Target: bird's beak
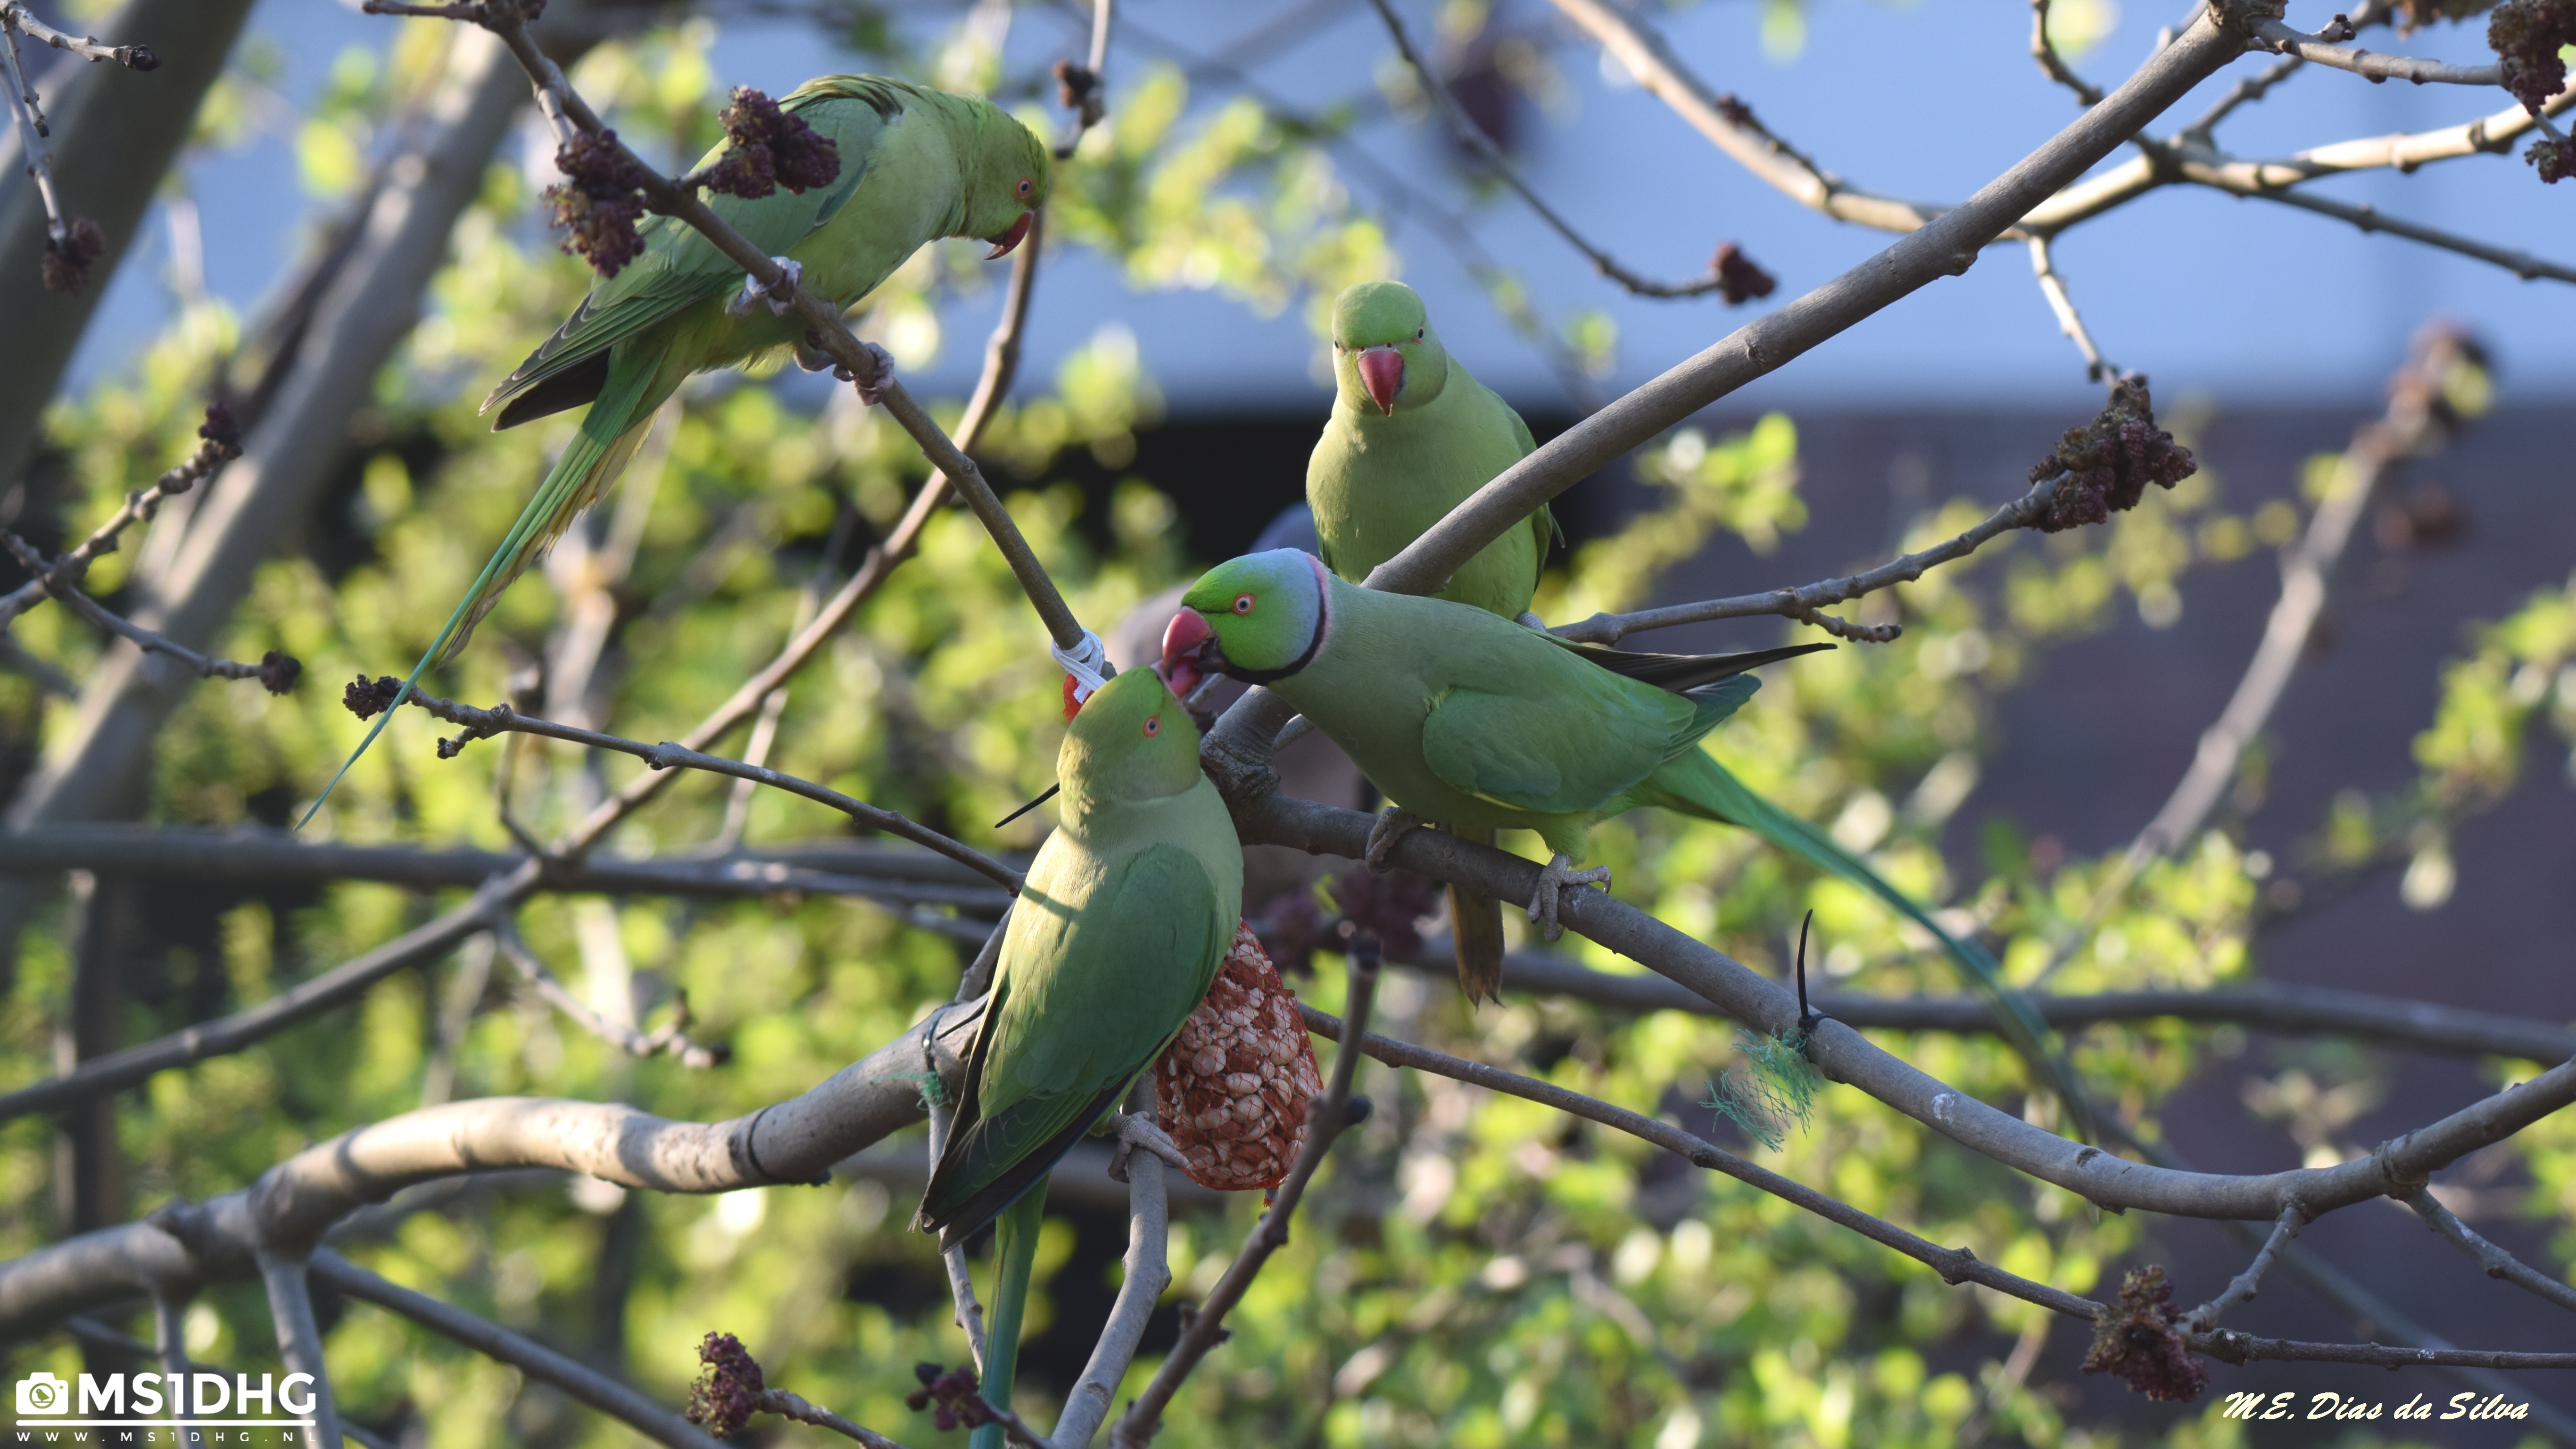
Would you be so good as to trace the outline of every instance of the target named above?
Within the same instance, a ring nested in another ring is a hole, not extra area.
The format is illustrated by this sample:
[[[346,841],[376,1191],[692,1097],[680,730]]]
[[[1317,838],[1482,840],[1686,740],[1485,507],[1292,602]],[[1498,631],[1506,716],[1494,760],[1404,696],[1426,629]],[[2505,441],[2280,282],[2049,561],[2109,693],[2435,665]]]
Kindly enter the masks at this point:
[[[1167,627],[1159,673],[1174,695],[1184,700],[1210,675],[1223,672],[1224,654],[1207,619],[1194,608],[1179,609]]]
[[[1358,353],[1355,361],[1365,388],[1384,414],[1391,414],[1394,401],[1403,384],[1404,362],[1401,354],[1392,343],[1365,347]]]
[[[1006,232],[998,236],[986,238],[994,247],[987,255],[986,260],[998,259],[1011,253],[1026,237],[1032,226],[1034,213],[1025,210]]]

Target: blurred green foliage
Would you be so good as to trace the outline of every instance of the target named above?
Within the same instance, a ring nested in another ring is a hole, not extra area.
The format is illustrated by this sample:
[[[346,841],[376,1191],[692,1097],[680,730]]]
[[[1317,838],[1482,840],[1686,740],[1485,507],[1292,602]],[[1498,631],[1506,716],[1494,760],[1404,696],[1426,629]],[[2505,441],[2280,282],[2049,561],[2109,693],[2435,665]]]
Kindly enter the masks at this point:
[[[1171,1417],[1170,1444],[1944,1446],[1975,1422],[1992,1443],[2228,1449],[2239,1425],[2007,1373],[2017,1337],[2082,1331],[1909,1262],[1751,1189],[1536,1106],[1368,1063],[1360,1086],[1378,1102]],[[423,1104],[425,1079],[452,1072],[453,1092],[618,1099],[675,1119],[721,1119],[803,1091],[946,1000],[966,950],[939,924],[844,900],[684,901],[540,896],[521,915],[527,941],[596,1004],[656,1021],[685,990],[698,1037],[733,1047],[715,1071],[626,1058],[505,987],[449,1002],[470,954],[383,983],[356,1009],[128,1093],[117,1116],[134,1207],[234,1190],[302,1146]],[[364,728],[339,706],[338,683],[416,658],[571,428],[569,415],[494,435],[473,412],[480,395],[581,296],[587,277],[539,228],[526,175],[496,163],[410,340],[353,430],[362,448],[312,541],[269,562],[220,648],[235,658],[283,647],[308,666],[294,695],[203,686],[163,732],[150,818],[206,826],[292,818]],[[1937,841],[1979,775],[1996,705],[2045,646],[2103,628],[2124,596],[2150,626],[2177,619],[2187,573],[2291,538],[2301,517],[2281,501],[2239,517],[2207,471],[2093,531],[2011,539],[1852,610],[1905,633],[1782,670],[1711,742],[1733,770],[1992,939],[2019,980],[2079,921],[2111,861],[2049,859],[2004,827],[1989,832],[1984,879],[1951,879]],[[908,440],[844,391],[815,413],[770,387],[721,375],[683,393],[621,487],[432,683],[468,701],[534,688],[554,711],[646,740],[679,736],[785,642],[815,581],[837,582],[926,476]],[[937,1442],[902,1404],[915,1362],[964,1356],[903,1194],[866,1180],[694,1200],[552,1185],[468,1195],[350,1248],[386,1275],[611,1363],[677,1405],[706,1331],[739,1333],[778,1384],[913,1443]],[[1445,984],[1399,973],[1381,989],[1383,1028],[1674,1120],[1942,1243],[2079,1294],[2157,1248],[2151,1228],[1976,1159],[1851,1091],[1825,1086],[1775,1150],[1742,1141],[1699,1098],[1746,1058],[1721,1023],[1522,998],[1472,1015]],[[985,825],[1050,782],[1062,719],[1042,633],[972,517],[949,509],[858,620],[794,682],[772,762],[994,850],[1033,848],[1048,817]],[[1138,289],[1196,288],[1317,323],[1339,287],[1401,266],[1317,133],[1240,98],[1197,103],[1179,70],[1125,77],[1055,193],[1049,242],[1101,253]],[[1058,469],[1074,451],[1123,471],[1161,402],[1112,297],[1089,345],[999,413],[983,448],[1020,486],[1008,504],[1080,616],[1102,628],[1206,561],[1182,556],[1163,479],[1126,479],[1097,523]],[[1819,983],[1895,994],[1959,989],[1927,937],[1848,886],[1816,879],[1726,827],[1639,813],[1594,833],[1623,898],[1775,975],[1812,907]],[[1776,415],[1735,436],[1678,430],[1640,457],[1657,506],[1549,575],[1541,612],[1564,619],[1642,603],[1660,571],[1726,530],[1763,552],[1805,524],[1794,423]],[[309,829],[315,839],[511,846],[493,801],[507,759],[515,814],[541,833],[567,827],[628,777],[634,762],[522,739],[435,758],[436,721],[406,710]],[[346,1411],[376,1425],[419,1416],[433,1446],[633,1443],[625,1432],[385,1313],[347,1307],[329,1341]],[[388,938],[454,900],[359,883],[225,909],[212,954],[175,953],[130,1007],[137,1040],[255,1001]],[[2576,584],[2481,632],[2418,748],[2430,811],[2511,789],[2530,720],[2576,726]],[[2215,830],[2149,870],[2054,983],[2067,991],[2206,986],[2245,978],[2262,866]],[[187,449],[210,372],[242,345],[239,319],[203,304],[119,376],[55,410],[77,532]],[[626,132],[679,159],[712,142],[714,26],[699,20],[594,51],[574,77]],[[350,191],[451,31],[410,22],[384,64],[353,52],[291,132],[306,185],[323,198]],[[2083,1032],[2073,1055],[2105,1107],[2154,1140],[2157,1110],[2213,1048],[2213,1034],[2169,1022]],[[942,332],[943,304],[996,283],[965,245],[926,248],[873,299],[863,327],[912,367],[967,343]],[[0,1020],[0,1073],[10,1085],[49,1072],[69,978],[62,933],[31,932]],[[56,1236],[48,1122],[0,1126],[0,1254]],[[1881,1032],[1884,1045],[1960,1089],[2009,1106],[2027,1097],[2019,1058],[1991,1038]],[[623,854],[683,853],[721,835],[731,782],[685,778],[602,847]],[[211,1363],[254,1366],[274,1353],[257,1290],[233,1285],[190,1310],[189,1350]],[[1251,1199],[1174,1225],[1172,1302],[1205,1294],[1254,1218]],[[2576,1254],[2576,1125],[2527,1133],[2535,1202]],[[1076,1235],[1051,1223],[1030,1323],[1101,1310],[1115,1281],[1066,1278]],[[210,104],[201,144],[234,145],[278,106],[255,47]],[[757,845],[839,835],[841,816],[779,792],[756,792],[743,837]],[[15,625],[17,642],[78,677],[100,654],[94,633],[42,608]],[[60,739],[70,707],[0,673],[0,723],[14,740]],[[991,43],[964,30],[918,68],[994,82]],[[2369,857],[2381,832],[2367,800],[2329,826],[2322,849]],[[1964,498],[1927,512],[1902,543],[1920,549],[1983,515]],[[575,617],[605,599],[617,625],[604,651],[569,649]],[[1580,356],[1607,354],[1607,321],[1577,317],[1564,331]],[[102,560],[92,582],[112,596],[150,543]],[[1306,997],[1338,1010],[1339,963],[1323,957]],[[848,6],[848,34],[887,45],[882,11]],[[1572,936],[1563,948],[1604,972],[1640,969]],[[1798,6],[1770,5],[1765,34],[1793,46]],[[21,1361],[70,1371],[76,1352],[59,1338]],[[1021,1407],[1043,1419],[1063,1385],[1032,1380]],[[1496,278],[1496,304],[1526,324],[1526,297]],[[455,1042],[438,1025],[455,1004],[479,1008]]]

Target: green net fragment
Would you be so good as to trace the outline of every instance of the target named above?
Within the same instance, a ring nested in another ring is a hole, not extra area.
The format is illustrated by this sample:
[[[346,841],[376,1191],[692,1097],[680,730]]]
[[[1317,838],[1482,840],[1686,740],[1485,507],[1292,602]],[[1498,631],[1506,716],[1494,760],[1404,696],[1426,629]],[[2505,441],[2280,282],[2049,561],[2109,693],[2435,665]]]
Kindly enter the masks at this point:
[[[1747,1066],[1722,1072],[1703,1106],[1724,1115],[1767,1150],[1780,1150],[1792,1128],[1802,1130],[1810,1123],[1819,1078],[1805,1056],[1807,1033],[1799,1029],[1777,1036],[1761,1036],[1739,1030],[1736,1043],[1747,1059]]]

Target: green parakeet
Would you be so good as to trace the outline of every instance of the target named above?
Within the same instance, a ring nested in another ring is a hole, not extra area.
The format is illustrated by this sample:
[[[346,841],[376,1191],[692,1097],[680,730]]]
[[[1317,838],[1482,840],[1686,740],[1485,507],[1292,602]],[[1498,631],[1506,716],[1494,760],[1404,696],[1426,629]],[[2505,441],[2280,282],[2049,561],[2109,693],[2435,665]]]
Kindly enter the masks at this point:
[[[1447,354],[1416,292],[1398,281],[1372,281],[1347,288],[1336,300],[1332,320],[1336,398],[1329,421],[1309,459],[1306,488],[1323,559],[1342,578],[1358,583],[1536,446],[1529,428],[1514,410]],[[1512,619],[1528,609],[1552,540],[1562,540],[1545,506],[1467,561],[1437,596]],[[1449,890],[1457,969],[1470,1001],[1498,995],[1503,943],[1498,902],[1454,887]],[[1443,824],[1490,845],[1491,834],[1444,820]]]
[[[915,1226],[940,1233],[943,1248],[960,1245],[998,1215],[997,1265],[982,1391],[988,1402],[1007,1405],[1047,1173],[1157,1059],[1203,999],[1235,935],[1241,905],[1242,853],[1226,806],[1199,767],[1199,735],[1186,710],[1150,669],[1115,676],[1080,707],[1059,754],[1062,817],[1034,860],[1005,932],[990,998],[968,1061],[956,1119],[920,1205]],[[972,1449],[999,1449],[1001,1433],[978,1430]]]
[[[616,480],[663,402],[693,373],[778,356],[803,336],[797,317],[750,304],[742,269],[694,229],[656,214],[639,225],[643,254],[594,284],[577,311],[484,400],[483,411],[502,406],[496,430],[588,403],[583,423],[406,682],[404,696],[431,663],[453,656],[504,591]],[[949,236],[988,239],[997,258],[1020,244],[1049,189],[1049,150],[1021,124],[988,102],[873,76],[840,74],[807,81],[778,104],[837,147],[838,173],[827,183],[800,191],[780,189],[753,201],[718,193],[707,200],[712,210],[764,251],[793,264],[801,286],[843,308],[863,300],[924,243]],[[389,708],[350,758],[353,764],[393,714]]]
[[[1595,821],[1648,804],[1753,830],[1778,847],[1866,889],[1935,936],[1975,989],[2000,1006],[1998,1021],[2037,1071],[2049,1075],[2086,1138],[2093,1130],[2072,1072],[2034,1010],[2002,986],[2000,968],[1984,950],[1941,929],[1926,912],[1816,829],[1759,799],[1698,744],[1759,687],[1743,670],[1830,645],[1811,645],[1705,658],[1627,653],[1577,644],[1445,601],[1352,587],[1297,550],[1276,550],[1220,564],[1190,588],[1165,637],[1163,670],[1182,694],[1206,674],[1222,672],[1270,687],[1338,744],[1393,804],[1424,818],[1481,829],[1536,830],[1553,853],[1528,911],[1554,935],[1559,892],[1580,883],[1607,881],[1607,870],[1570,871]]]

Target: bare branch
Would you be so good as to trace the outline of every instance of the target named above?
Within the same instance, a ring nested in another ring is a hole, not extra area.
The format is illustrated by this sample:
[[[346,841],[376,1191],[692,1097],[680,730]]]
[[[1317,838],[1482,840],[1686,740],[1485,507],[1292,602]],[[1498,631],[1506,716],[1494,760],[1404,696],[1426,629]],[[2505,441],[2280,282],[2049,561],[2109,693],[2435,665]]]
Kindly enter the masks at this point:
[[[2256,1297],[2261,1278],[2309,1220],[2302,1207],[2294,1201],[2283,1209],[2266,1240],[2246,1269],[2231,1280],[2217,1297],[2186,1314],[2183,1319],[2194,1331],[2207,1332],[2228,1309]]]
[[[1123,1262],[1123,1281],[1107,1320],[1050,1436],[1056,1449],[1086,1449],[1104,1423],[1161,1295],[1172,1282],[1167,1260],[1169,1221],[1164,1162],[1149,1151],[1129,1158],[1130,1240]]]
[[[0,8],[0,23],[25,32],[30,38],[56,49],[68,51],[93,62],[108,61],[139,72],[148,72],[158,68],[159,60],[149,45],[111,46],[89,36],[74,37],[44,24],[22,0],[11,0]]]
[[[1670,1124],[1546,1082],[1372,1033],[1361,1035],[1361,1050],[1391,1066],[1426,1071],[1554,1108],[1644,1140],[1687,1159],[1697,1166],[1726,1174],[1933,1267],[1947,1284],[1974,1283],[2062,1313],[2090,1319],[2100,1308],[2091,1301],[1986,1264],[1967,1249],[1943,1249],[1917,1235],[1749,1161]],[[1348,1042],[1345,1022],[1300,1004],[1309,1029],[1336,1042]]]
[[[2203,12],[2180,38],[2151,57],[2118,91],[1969,199],[1818,289],[1755,321],[1580,422],[1506,470],[1369,577],[1370,586],[1419,593],[1435,592],[1468,559],[1564,489],[1706,405],[1769,372],[1942,276],[1959,274],[1974,262],[1980,249],[2242,51],[2244,41]]]
[[[555,1009],[591,1035],[635,1057],[646,1058],[667,1054],[691,1069],[704,1070],[720,1062],[719,1052],[693,1041],[686,1034],[690,1019],[685,992],[676,998],[673,1020],[649,1034],[604,1018],[563,985],[527,945],[505,913],[497,913],[491,934],[497,947],[530,988]]]
[[[2241,79],[2205,113],[2179,133],[2176,139],[2181,144],[2208,144],[2217,126],[2241,106],[2259,101],[2274,87],[2304,68],[2306,62],[2292,55],[2277,62],[2258,75]]]
[[[135,522],[151,522],[167,499],[185,495],[216,472],[227,460],[241,456],[241,447],[229,411],[219,404],[210,406],[198,431],[202,441],[189,459],[163,473],[149,490],[129,491],[121,508],[78,546],[34,571],[37,576],[0,600],[0,629],[45,597],[54,586],[81,583],[95,559],[117,551],[122,533]]]
[[[441,758],[452,758],[469,742],[505,732],[521,732],[638,757],[655,771],[687,768],[754,781],[837,808],[863,826],[912,841],[965,865],[1016,894],[1022,883],[1021,873],[905,816],[873,806],[816,783],[761,766],[713,755],[671,741],[650,745],[601,732],[561,724],[516,712],[506,701],[482,710],[412,689],[407,701],[443,720],[463,726],[462,734],[439,742]],[[384,706],[401,688],[402,682],[387,676],[368,684],[363,678],[348,691],[354,708],[365,705],[360,718]]]
[[[814,1404],[791,1392],[771,1389],[764,1391],[759,1400],[760,1410],[803,1423],[828,1429],[871,1449],[905,1449],[898,1442]]]
[[[1060,84],[1060,104],[1074,112],[1069,133],[1052,149],[1055,160],[1071,160],[1084,135],[1106,116],[1106,63],[1116,0],[1093,0],[1091,29],[1086,63],[1077,63],[1069,59],[1059,60],[1053,70]]]
[[[1901,624],[1859,625],[1820,612],[1824,607],[1848,601],[1893,585],[1919,579],[1925,571],[1968,555],[1987,542],[2027,526],[2044,514],[2063,478],[2050,478],[2032,486],[2022,497],[2007,504],[1970,529],[1931,548],[1903,556],[1860,574],[1824,580],[1801,587],[1615,615],[1602,614],[1551,630],[1563,638],[1612,645],[1631,633],[1717,619],[1777,615],[1824,627],[1842,637],[1880,643],[1899,637]]]
[[[2385,167],[2409,172],[2425,163],[2474,155],[2508,153],[2516,140],[2538,127],[2539,119],[2517,103],[2485,117],[2459,125],[2428,131],[2356,139],[2310,148],[2276,160],[2239,161],[2211,154],[2200,157],[2231,183],[2241,183],[2252,191],[2285,188],[2317,177]],[[2576,106],[2576,86],[2550,99],[2543,108],[2544,115],[2557,116]],[[2206,117],[2176,140],[2187,149],[2207,138],[2200,128],[2212,118]]]
[[[2338,488],[2318,507],[2301,539],[2283,560],[2283,583],[2253,658],[2217,721],[2203,734],[2193,762],[2155,817],[2141,830],[2095,893],[2076,929],[2060,941],[2032,984],[2042,985],[2076,953],[2121,900],[2150,862],[2178,848],[2198,833],[2284,692],[2326,602],[2328,578],[2387,470],[2442,437],[2451,425],[2451,413],[2440,403],[2443,380],[2455,369],[2471,364],[2468,340],[2450,329],[2434,328],[2420,335],[2389,385],[2390,403],[2382,418],[2359,429],[2344,456]]]
[[[76,241],[73,222],[64,213],[44,139],[50,134],[35,92],[25,77],[16,42],[19,5],[12,4],[0,11],[0,65],[20,143],[23,169],[34,181],[46,215],[49,246],[44,262],[45,284],[49,290],[78,291],[86,282],[86,264],[103,243],[93,223],[86,238]],[[73,250],[82,241],[92,243],[81,256]]]
[[[2535,256],[2529,252],[2492,245],[2437,228],[2383,215],[2373,206],[2343,202],[2300,192],[2261,189],[2239,182],[2220,167],[2187,160],[2177,170],[2183,179],[2229,193],[2285,205],[2348,222],[2365,232],[2383,232],[2502,267],[2525,280],[2545,279],[2576,283],[2576,268]]]
[[[2399,1199],[2423,1218],[2428,1228],[2452,1243],[2481,1264],[2488,1277],[2505,1280],[2561,1307],[2576,1310],[2576,1288],[2521,1262],[2496,1244],[2475,1232],[2439,1203],[2427,1187],[2419,1187]]]
[[[2212,1358],[2236,1365],[2261,1361],[2293,1361],[2348,1363],[2390,1369],[2418,1366],[2479,1368],[2498,1370],[2576,1370],[2576,1352],[2542,1353],[2444,1348],[2414,1348],[2368,1344],[2316,1343],[2254,1337],[2228,1329],[2209,1334],[2189,1336],[2193,1349]]]
[[[322,1334],[312,1307],[304,1255],[260,1247],[254,1256],[265,1289],[281,1357],[289,1373],[310,1375],[313,1387],[312,1438],[322,1449],[339,1449],[342,1438],[336,1402],[324,1359]]]
[[[432,1296],[405,1288],[325,1248],[314,1251],[307,1269],[310,1276],[343,1295],[387,1309],[497,1361],[510,1366],[627,1425],[650,1440],[679,1449],[718,1449],[718,1441],[633,1387],[524,1336]]]
[[[2047,78],[2071,90],[2081,105],[2088,108],[2102,102],[2104,92],[2075,73],[2060,56],[2048,32],[2050,0],[2031,0],[2032,16],[2031,54]]]
[[[1723,291],[1730,304],[1770,293],[1772,280],[1755,268],[1749,281],[1741,272],[1730,274],[1714,263],[1706,276],[1678,284],[1655,281],[1629,270],[1604,250],[1590,242],[1523,180],[1497,145],[1465,110],[1436,72],[1422,60],[1389,0],[1370,0],[1398,50],[1447,121],[1458,140],[1476,154],[1550,228],[1591,262],[1596,271],[1635,295],[1666,299],[1689,298]]]
[[[15,533],[0,528],[0,542],[19,563],[37,576],[37,586],[102,628],[135,644],[138,648],[174,659],[200,677],[258,681],[272,694],[287,693],[301,673],[301,663],[279,651],[271,650],[260,664],[247,664],[201,654],[159,633],[144,628],[111,611],[73,584],[57,581],[55,567]]]
[[[2416,58],[2388,55],[2332,43],[2352,36],[2351,25],[2330,26],[2327,33],[2312,35],[2298,31],[2277,19],[2257,19],[2253,26],[2257,39],[2274,52],[2363,76],[2375,83],[2397,78],[2417,84],[2434,83],[2483,86],[2502,84],[2501,65],[2465,66]]]
[[[1645,90],[1665,102],[1696,130],[1758,178],[1802,204],[1838,220],[1896,233],[1913,232],[1949,210],[1946,206],[1904,200],[1860,189],[1822,168],[1763,126],[1739,99],[1713,92],[1674,55],[1664,38],[1633,15],[1606,0],[1553,0],[1557,9],[1594,38]]]
[[[2050,241],[2047,237],[2033,234],[2027,243],[2036,280],[2064,335],[2074,342],[2086,361],[2088,380],[2099,382],[2119,375],[2118,369],[2106,360],[2083,323],[2063,281],[2054,269]],[[2047,0],[2034,0],[2035,4],[2044,5]]]
[[[1140,1396],[1132,1401],[1111,1434],[1117,1449],[1143,1449],[1160,1431],[1162,1414],[1191,1372],[1226,1336],[1222,1319],[1241,1299],[1270,1257],[1287,1242],[1288,1222],[1311,1179],[1342,1132],[1354,1124],[1351,1089],[1361,1051],[1347,1042],[1337,1055],[1325,1096],[1309,1105],[1306,1136],[1297,1159],[1271,1197],[1271,1203],[1233,1261],[1184,1327],[1177,1342]],[[1348,1019],[1364,1034],[1373,1001],[1380,959],[1377,939],[1363,934],[1346,945]]]
[[[2282,1034],[2335,1035],[2466,1057],[2503,1056],[2547,1065],[2576,1056],[2576,1031],[2545,1022],[2328,988],[2262,982],[2249,987],[2200,990],[2146,990],[2088,995],[2032,995],[2027,1000],[2050,1026],[2069,1031],[2096,1024],[2162,1020],[2228,1024]],[[1576,999],[1630,1011],[1680,1011],[1722,1017],[1711,1001],[1660,975],[1603,973],[1551,954],[1526,951],[1505,956],[1503,985],[1515,993]],[[1999,1030],[1989,1004],[1975,997],[1895,997],[1819,994],[1812,999],[1818,1012],[1855,1028],[1991,1034]],[[1443,976],[1454,971],[1445,940],[1431,939],[1415,954],[1398,962],[1407,969]]]
[[[2180,1216],[2272,1220],[2293,1200],[2318,1215],[2427,1178],[2431,1173],[2576,1101],[2575,1058],[2336,1166],[2243,1176],[2175,1172],[2124,1160],[2062,1138],[1968,1096],[1873,1045],[1845,1023],[1827,1020],[1811,1036],[1810,1057],[1829,1080],[1851,1085],[1968,1148],[2017,1171],[2067,1188],[2107,1208],[2138,1208]],[[1605,892],[1583,892],[1571,897],[1561,919],[1569,928],[1698,992],[1729,1017],[1761,1033],[1785,1033],[1800,1022],[1796,1000],[1786,988]],[[1275,793],[1249,795],[1227,759],[1203,757],[1228,799],[1244,843],[1288,845],[1359,860],[1375,818]],[[1442,832],[1419,831],[1406,835],[1389,855],[1394,866],[1502,899],[1527,899],[1540,869],[1534,863]]]

